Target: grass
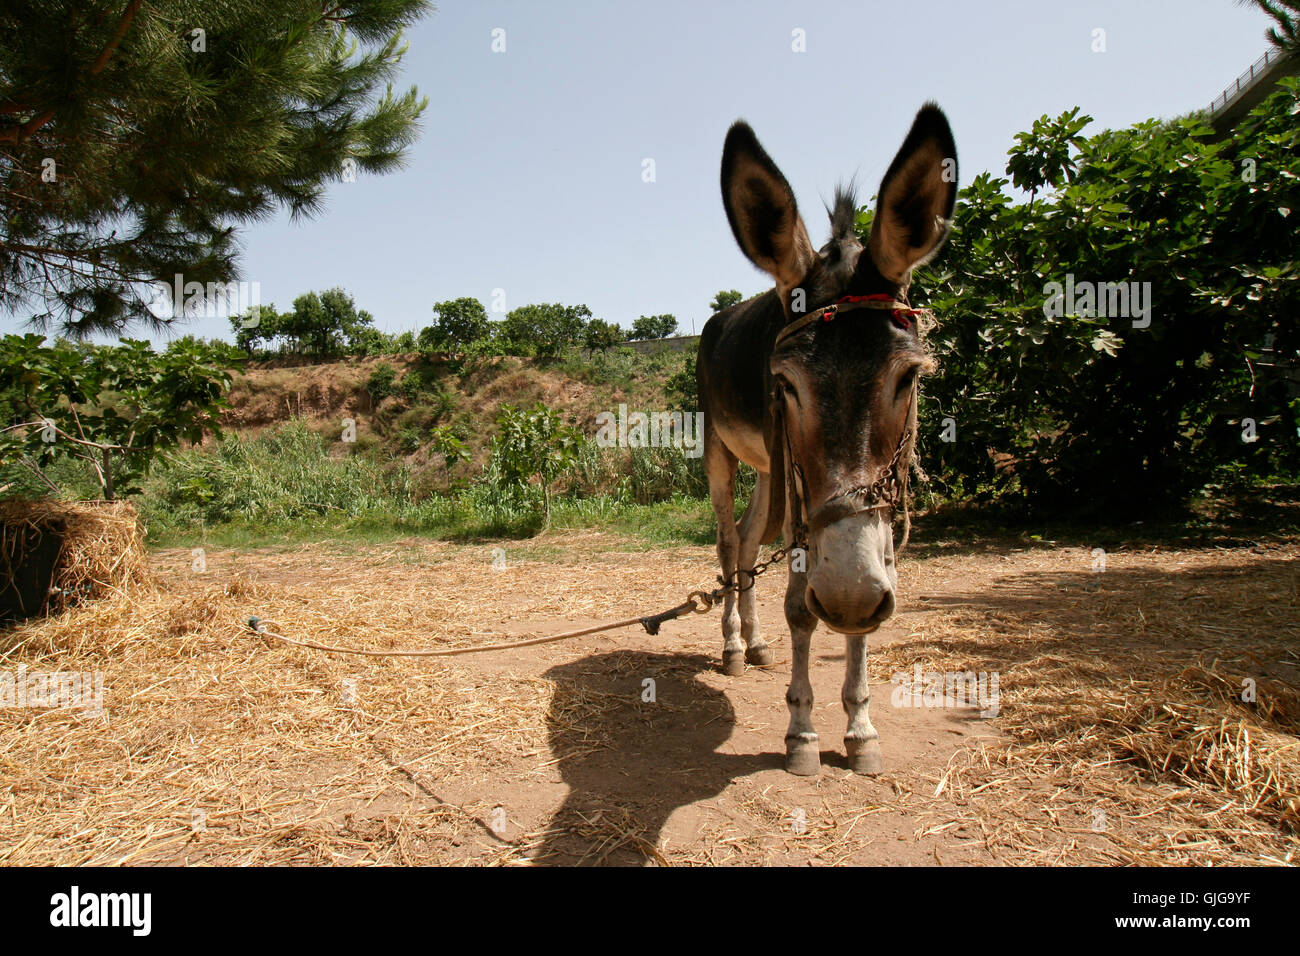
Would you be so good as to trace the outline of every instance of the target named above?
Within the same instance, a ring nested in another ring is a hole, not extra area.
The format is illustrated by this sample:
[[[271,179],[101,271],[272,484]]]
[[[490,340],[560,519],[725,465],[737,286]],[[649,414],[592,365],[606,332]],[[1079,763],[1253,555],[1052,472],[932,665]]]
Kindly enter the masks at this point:
[[[711,544],[715,541],[713,509],[708,501],[676,495],[672,500],[644,505],[617,501],[611,498],[562,501],[551,523],[558,529],[601,529],[629,536],[648,546],[660,546],[668,544]],[[743,500],[737,507],[737,518],[742,510]]]
[[[208,449],[191,449],[169,457],[146,482],[138,505],[149,531],[149,547],[265,547],[334,539],[373,543],[412,535],[454,541],[515,540],[532,537],[543,529],[538,489],[500,488],[482,480],[443,494],[425,494],[417,467],[374,450],[344,450],[296,421],[249,439],[231,435]],[[612,529],[626,536],[630,549],[677,543],[711,543],[714,516],[706,498],[673,491],[684,486],[703,493],[697,465],[666,449],[643,449],[623,453],[592,448],[584,454],[585,469],[574,475],[568,492],[553,501],[551,528],[558,531]]]
[[[460,498],[439,499],[436,505],[408,510],[401,515],[375,510],[355,515],[323,514],[271,521],[238,518],[213,524],[182,526],[168,522],[148,523],[150,549],[202,546],[243,549],[262,548],[289,548],[306,543],[335,540],[359,544],[377,544],[412,535],[461,543],[529,538],[541,530],[534,514],[522,515],[518,526],[504,526],[476,512],[472,501]],[[714,540],[712,508],[707,501],[681,497],[665,502],[643,505],[604,496],[587,499],[560,498],[553,502],[552,531],[605,530],[625,536],[626,550],[640,550],[674,544],[710,544]]]

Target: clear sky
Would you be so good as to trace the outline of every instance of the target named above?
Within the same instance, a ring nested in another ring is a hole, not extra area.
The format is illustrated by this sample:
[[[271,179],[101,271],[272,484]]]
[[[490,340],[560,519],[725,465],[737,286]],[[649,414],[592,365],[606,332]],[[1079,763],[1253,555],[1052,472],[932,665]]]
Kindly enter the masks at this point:
[[[722,211],[717,170],[728,124],[745,117],[792,183],[815,245],[828,233],[823,204],[839,180],[857,175],[863,200],[873,194],[917,107],[932,98],[946,111],[956,135],[963,185],[984,169],[1002,174],[1013,137],[1038,117],[1078,106],[1097,120],[1087,132],[1202,108],[1267,48],[1265,15],[1227,0],[904,0],[895,2],[756,0],[660,0],[651,4],[601,0],[446,0],[409,34],[403,86],[413,83],[430,98],[421,136],[402,172],[331,185],[324,211],[315,219],[291,224],[286,217],[242,228],[244,278],[260,282],[262,301],[285,309],[300,293],[341,285],[390,332],[430,325],[434,301],[474,295],[491,309],[493,290],[504,289],[506,309],[531,302],[587,303],[595,315],[628,327],[641,314],[674,313],[685,331],[700,328],[716,290],[734,287],[749,295],[772,286],[738,251]],[[225,319],[194,320],[180,331],[230,338]],[[505,53],[491,51],[495,28],[505,30]],[[806,53],[792,50],[794,30],[804,30]],[[655,182],[643,182],[643,160],[654,160]],[[1097,28],[1104,30],[1105,52],[1092,52]],[[0,329],[14,331],[20,323],[8,317]]]

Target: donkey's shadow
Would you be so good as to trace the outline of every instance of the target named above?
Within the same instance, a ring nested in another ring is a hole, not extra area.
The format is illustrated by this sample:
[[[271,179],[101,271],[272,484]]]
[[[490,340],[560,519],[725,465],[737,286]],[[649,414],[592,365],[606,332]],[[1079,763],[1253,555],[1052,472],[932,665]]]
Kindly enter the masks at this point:
[[[549,669],[544,676],[556,684],[547,719],[550,746],[570,792],[545,829],[544,840],[530,857],[538,865],[637,865],[663,860],[657,848],[663,826],[676,809],[719,795],[734,778],[782,766],[782,754],[735,755],[716,752],[731,737],[736,714],[726,695],[697,679],[701,672],[716,672],[716,660],[702,655],[672,655],[643,652],[613,652],[584,658]]]

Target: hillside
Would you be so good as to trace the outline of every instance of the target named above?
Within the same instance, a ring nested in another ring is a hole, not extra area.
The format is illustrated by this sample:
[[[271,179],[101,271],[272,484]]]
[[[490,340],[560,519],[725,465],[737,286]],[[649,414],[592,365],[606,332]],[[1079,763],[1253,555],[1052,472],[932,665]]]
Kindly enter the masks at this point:
[[[228,432],[247,437],[298,418],[313,431],[332,440],[343,453],[342,431],[345,418],[356,422],[356,450],[379,449],[405,458],[414,466],[429,458],[426,446],[431,429],[446,424],[471,450],[470,468],[485,463],[498,412],[503,405],[528,406],[538,401],[561,412],[566,422],[587,434],[594,434],[596,414],[624,403],[634,409],[657,410],[675,408],[681,401],[668,393],[667,381],[686,366],[688,355],[674,350],[648,356],[627,351],[553,360],[496,356],[458,361],[441,356],[429,358],[417,353],[341,359],[302,365],[291,359],[252,362],[234,379],[221,425]],[[376,380],[386,366],[394,370],[391,388]]]

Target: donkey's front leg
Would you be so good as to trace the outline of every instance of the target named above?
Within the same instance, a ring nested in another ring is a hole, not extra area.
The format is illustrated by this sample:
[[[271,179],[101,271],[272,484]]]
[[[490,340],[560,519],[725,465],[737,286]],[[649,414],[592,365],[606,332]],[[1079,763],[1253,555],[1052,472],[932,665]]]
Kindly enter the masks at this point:
[[[807,573],[793,570],[793,565],[789,574],[785,602],[785,614],[792,636],[792,676],[786,697],[791,719],[785,740],[787,751],[786,769],[789,773],[800,775],[817,775],[820,765],[819,741],[811,719],[813,695],[809,674],[811,636],[817,622],[805,601]]]
[[[845,743],[850,768],[857,774],[872,775],[883,771],[883,761],[877,733],[869,718],[870,693],[866,662],[867,652],[867,634],[846,635],[846,674],[842,692],[842,703],[848,718]]]

